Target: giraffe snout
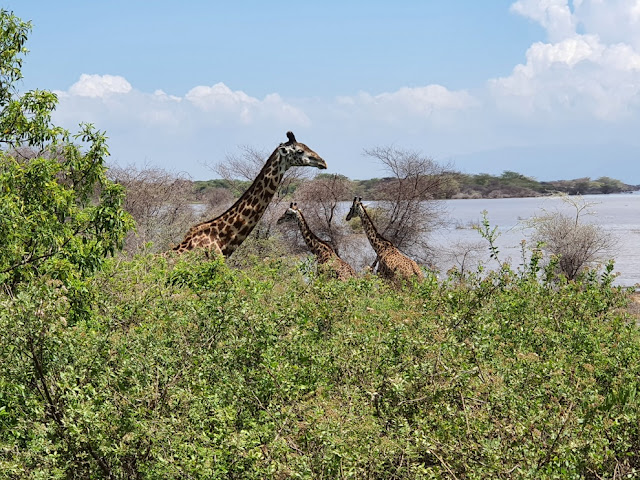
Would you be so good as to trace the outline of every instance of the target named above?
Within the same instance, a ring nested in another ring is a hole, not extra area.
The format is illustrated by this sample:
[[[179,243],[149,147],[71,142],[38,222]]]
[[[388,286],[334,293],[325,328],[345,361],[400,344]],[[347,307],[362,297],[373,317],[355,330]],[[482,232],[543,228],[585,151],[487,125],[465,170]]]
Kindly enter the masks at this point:
[[[316,160],[317,164],[317,168],[322,169],[327,169],[327,165],[325,161],[321,158],[319,156]]]

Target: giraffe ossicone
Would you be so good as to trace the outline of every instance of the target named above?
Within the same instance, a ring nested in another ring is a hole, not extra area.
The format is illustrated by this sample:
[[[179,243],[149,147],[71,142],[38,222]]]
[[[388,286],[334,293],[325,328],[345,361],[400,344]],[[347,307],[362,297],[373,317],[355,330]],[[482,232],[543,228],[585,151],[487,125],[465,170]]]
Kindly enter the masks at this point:
[[[379,263],[378,270],[379,274],[384,278],[394,281],[407,280],[414,277],[420,280],[424,277],[422,271],[415,261],[409,258],[401,252],[391,242],[380,235],[368,214],[363,204],[361,197],[354,197],[352,205],[347,215],[346,220],[348,221],[359,215],[366,235],[372,247],[377,254]]]
[[[343,260],[328,243],[322,240],[312,232],[307,223],[301,210],[297,207],[297,203],[292,202],[289,207],[277,221],[277,225],[290,222],[297,222],[301,233],[306,244],[312,253],[316,256],[319,267],[331,276],[334,276],[341,280],[345,280],[357,276],[353,267]]]
[[[173,250],[179,253],[198,248],[203,248],[226,257],[230,256],[243,241],[247,238],[263,215],[269,203],[275,194],[287,170],[295,166],[303,166],[327,169],[326,163],[319,155],[304,144],[297,141],[293,133],[289,130],[286,134],[288,141],[279,144],[269,157],[262,169],[251,185],[229,209],[214,219],[197,224],[190,229],[181,243],[175,246]]]

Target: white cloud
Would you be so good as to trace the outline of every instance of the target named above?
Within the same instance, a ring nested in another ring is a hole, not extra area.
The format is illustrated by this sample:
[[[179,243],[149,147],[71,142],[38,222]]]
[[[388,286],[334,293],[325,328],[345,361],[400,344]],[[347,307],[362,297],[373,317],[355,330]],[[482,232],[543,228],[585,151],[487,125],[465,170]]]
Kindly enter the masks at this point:
[[[640,49],[640,0],[609,0],[605,1],[589,0],[574,0],[574,14],[580,27],[585,31],[598,35],[603,43],[609,44],[622,43],[631,45],[636,51]]]
[[[108,75],[94,75],[82,74],[78,82],[74,83],[68,90],[68,94],[85,97],[102,98],[111,94],[124,94],[129,93],[132,89],[131,84],[124,78],[120,76]]]
[[[478,100],[465,91],[452,91],[440,85],[433,84],[422,87],[403,87],[393,92],[387,92],[375,95],[365,92],[361,92],[355,96],[338,97],[336,100],[338,108],[359,113],[363,120],[370,122],[398,124],[408,121],[422,123],[426,122],[435,125],[450,122],[455,115],[478,105]]]
[[[105,118],[114,118],[122,117],[122,124],[139,122],[143,125],[152,124],[157,127],[175,128],[178,123],[192,122],[196,125],[205,125],[236,124],[247,125],[268,122],[285,123],[291,126],[309,126],[312,122],[302,110],[286,102],[277,94],[269,94],[262,100],[250,96],[241,91],[233,91],[222,82],[211,86],[195,86],[183,97],[168,94],[160,89],[149,94],[134,90],[129,82],[122,76],[82,74],[79,80],[66,91],[56,92],[61,99],[60,114],[73,116],[75,112],[83,112],[94,122],[96,115]]]
[[[184,97],[198,107],[206,111],[213,111],[217,109],[234,109],[239,108],[240,110],[259,104],[258,100],[249,96],[241,91],[233,91],[223,83],[218,83],[210,87],[206,86],[199,86],[192,88]]]
[[[385,107],[396,105],[404,108],[409,112],[417,114],[430,114],[436,110],[462,110],[474,105],[476,101],[465,91],[451,91],[440,85],[429,85],[427,86],[414,88],[404,87],[392,93],[384,93],[374,96],[363,94],[360,99],[365,103]]]
[[[637,110],[640,105],[640,54],[634,46],[637,34],[637,28],[630,33],[619,32],[612,44],[602,38],[613,38],[609,24],[612,19],[627,19],[623,23],[630,24],[634,12],[640,12],[640,2],[628,0],[614,0],[610,2],[595,0],[573,0],[573,13],[567,0],[520,0],[512,5],[512,10],[538,22],[547,30],[551,41],[547,43],[537,42],[530,47],[526,54],[526,63],[517,65],[509,76],[490,80],[488,85],[497,105],[513,113],[530,116],[536,113],[551,114],[559,117],[575,115],[586,115],[613,121],[622,118]],[[596,20],[596,13],[606,13],[605,20]],[[578,25],[585,31],[578,34]]]
[[[511,7],[512,11],[534,20],[543,26],[548,33],[552,41],[557,41],[572,35],[575,31],[576,27],[576,22],[569,8],[567,0],[517,0]]]
[[[156,89],[153,94],[155,98],[156,99],[160,101],[166,101],[179,102],[183,100],[179,97],[165,93],[163,90],[160,89]]]
[[[241,91],[234,91],[221,82],[211,86],[198,86],[193,88],[186,94],[185,99],[198,108],[206,112],[223,112],[233,115],[243,123],[248,124],[271,117],[283,121],[291,121],[295,124],[307,126],[311,124],[310,120],[302,110],[284,102],[278,94],[269,94],[262,100],[252,97]]]

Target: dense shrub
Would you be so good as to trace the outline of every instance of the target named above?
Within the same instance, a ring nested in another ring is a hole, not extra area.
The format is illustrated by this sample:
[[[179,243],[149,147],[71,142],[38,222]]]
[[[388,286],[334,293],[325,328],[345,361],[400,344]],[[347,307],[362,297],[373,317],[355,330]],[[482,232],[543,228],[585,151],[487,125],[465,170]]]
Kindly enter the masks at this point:
[[[101,293],[90,318],[71,327],[66,321],[70,306],[59,283],[42,284],[0,303],[0,355],[0,469],[7,478],[479,478],[594,478],[638,471],[639,447],[637,382],[640,359],[639,328],[624,315],[625,292],[611,286],[611,275],[590,273],[577,282],[545,281],[536,257],[524,273],[503,266],[498,272],[440,281],[431,275],[424,283],[396,291],[371,275],[343,282],[302,274],[299,265],[281,260],[256,260],[242,270],[232,270],[219,260],[209,261],[197,253],[179,258],[139,257],[129,261],[113,259],[92,286]]]

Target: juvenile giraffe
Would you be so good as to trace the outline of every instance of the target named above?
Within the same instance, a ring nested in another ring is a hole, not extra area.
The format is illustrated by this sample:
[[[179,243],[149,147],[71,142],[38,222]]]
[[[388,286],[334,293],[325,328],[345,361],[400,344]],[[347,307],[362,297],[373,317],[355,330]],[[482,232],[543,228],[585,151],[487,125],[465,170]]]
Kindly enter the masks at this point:
[[[277,221],[278,224],[293,222],[297,222],[304,240],[310,250],[317,258],[318,265],[330,275],[336,277],[340,280],[346,280],[356,276],[355,270],[346,262],[340,258],[332,247],[326,242],[317,237],[310,229],[296,203],[291,203],[289,207]]]
[[[286,171],[293,166],[308,166],[324,169],[328,168],[325,161],[316,153],[305,145],[296,141],[294,134],[290,130],[287,134],[288,141],[279,145],[273,152],[252,184],[234,204],[226,211],[214,219],[197,224],[190,229],[182,242],[172,249],[179,253],[197,248],[204,248],[228,258],[242,242],[246,239],[257,224],[277,190]]]
[[[416,277],[420,280],[423,278],[423,273],[417,263],[403,254],[389,241],[380,235],[366,211],[361,198],[355,197],[346,219],[348,221],[357,216],[361,217],[362,224],[369,241],[378,256],[379,262],[378,272],[384,278],[394,281]]]

